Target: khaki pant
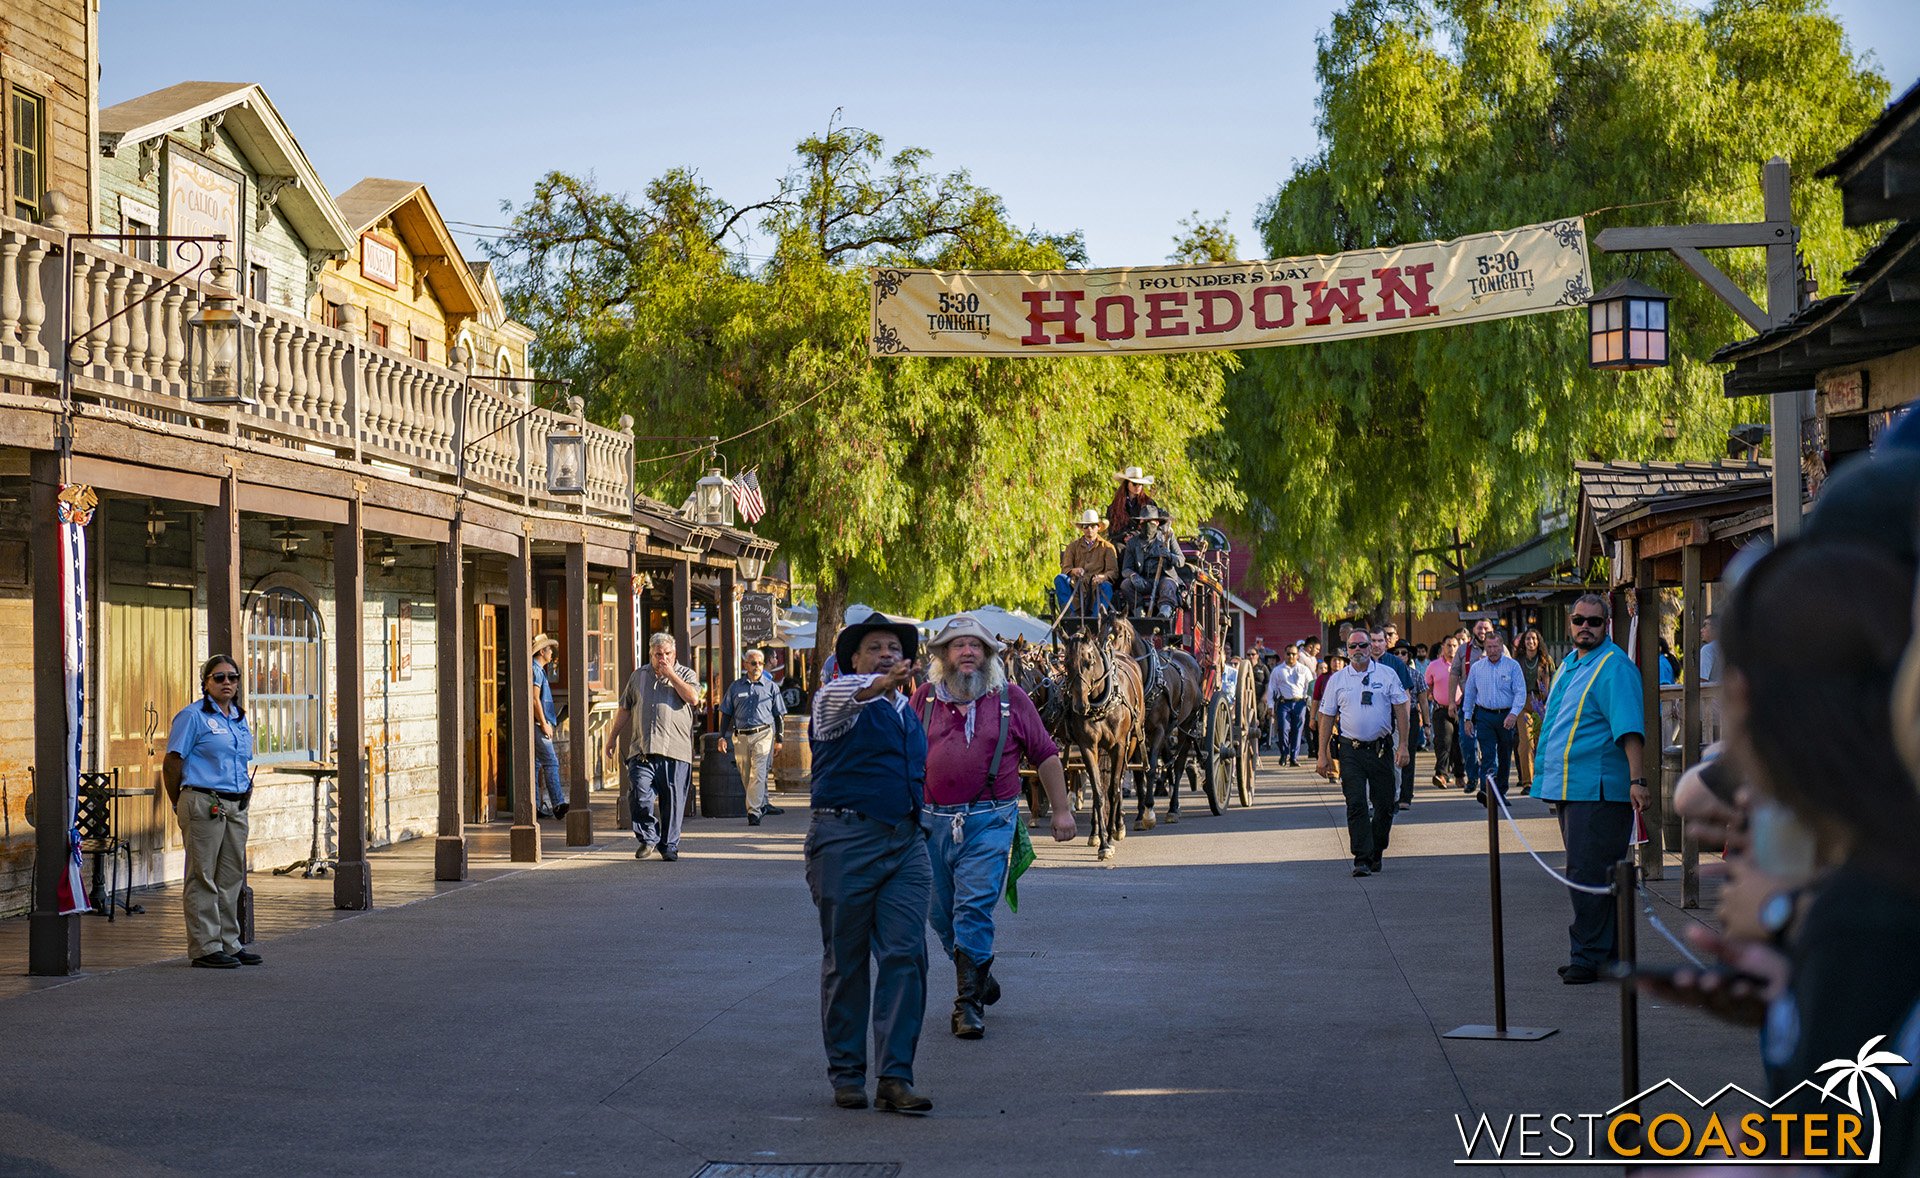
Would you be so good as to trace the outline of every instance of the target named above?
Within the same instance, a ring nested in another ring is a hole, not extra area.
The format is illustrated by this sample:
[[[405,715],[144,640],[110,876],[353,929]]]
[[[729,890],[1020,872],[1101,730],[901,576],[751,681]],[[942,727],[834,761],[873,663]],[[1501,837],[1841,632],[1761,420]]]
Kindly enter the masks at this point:
[[[1530,709],[1523,712],[1520,720],[1516,755],[1519,787],[1524,792],[1531,787],[1536,744],[1539,737],[1540,715]]]
[[[245,852],[249,818],[235,801],[184,788],[176,805],[186,850],[183,902],[190,956],[199,957],[219,952],[234,953],[240,949],[239,898],[246,877]],[[217,805],[220,815],[212,814]]]
[[[743,734],[736,730],[731,737],[732,754],[744,785],[748,812],[753,815],[761,815],[770,803],[768,788],[768,775],[775,728],[769,726],[759,731]]]

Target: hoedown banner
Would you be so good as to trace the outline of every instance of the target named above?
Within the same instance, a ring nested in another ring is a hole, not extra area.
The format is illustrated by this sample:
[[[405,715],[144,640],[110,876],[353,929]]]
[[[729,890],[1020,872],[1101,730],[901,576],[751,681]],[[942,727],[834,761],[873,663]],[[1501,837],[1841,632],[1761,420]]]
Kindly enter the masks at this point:
[[[881,267],[871,269],[872,354],[925,356],[1106,354],[1248,348],[1327,341],[1481,322],[1584,305],[1591,292],[1584,219],[1574,218],[1436,242],[1278,260],[1063,271],[950,271]]]
[[[56,500],[61,540],[63,623],[63,652],[67,737],[65,764],[60,767],[67,796],[67,815],[77,815],[78,775],[85,745],[86,699],[85,673],[87,645],[87,554],[85,530],[97,505],[97,495],[90,486],[69,483],[61,488]],[[56,889],[56,907],[61,916],[91,911],[84,882],[80,833],[76,824],[68,830],[68,859]]]

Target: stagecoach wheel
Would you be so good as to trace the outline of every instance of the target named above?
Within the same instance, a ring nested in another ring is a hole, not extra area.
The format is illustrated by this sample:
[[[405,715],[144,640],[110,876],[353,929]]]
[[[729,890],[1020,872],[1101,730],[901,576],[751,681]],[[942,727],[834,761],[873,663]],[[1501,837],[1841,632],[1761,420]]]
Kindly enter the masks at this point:
[[[1221,814],[1225,805],[1233,761],[1228,741],[1231,727],[1231,701],[1222,693],[1216,692],[1208,703],[1205,741],[1202,747],[1203,759],[1203,785],[1211,813],[1216,816]]]
[[[1238,789],[1240,804],[1248,809],[1252,806],[1255,787],[1254,778],[1258,762],[1258,735],[1255,723],[1257,715],[1257,700],[1252,671],[1254,662],[1250,659],[1242,659],[1237,680],[1237,694],[1239,698],[1237,710]]]

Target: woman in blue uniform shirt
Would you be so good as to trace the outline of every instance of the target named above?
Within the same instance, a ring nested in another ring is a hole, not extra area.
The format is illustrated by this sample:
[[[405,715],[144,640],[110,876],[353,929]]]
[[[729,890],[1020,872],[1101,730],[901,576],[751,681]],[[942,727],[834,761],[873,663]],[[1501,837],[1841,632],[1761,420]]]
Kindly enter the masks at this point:
[[[203,698],[182,708],[172,721],[162,773],[181,825],[186,852],[183,904],[192,966],[224,969],[260,964],[263,958],[242,948],[238,903],[246,872],[245,858],[251,783],[250,764],[254,741],[245,711],[239,700],[240,667],[229,655],[215,655],[202,666]]]

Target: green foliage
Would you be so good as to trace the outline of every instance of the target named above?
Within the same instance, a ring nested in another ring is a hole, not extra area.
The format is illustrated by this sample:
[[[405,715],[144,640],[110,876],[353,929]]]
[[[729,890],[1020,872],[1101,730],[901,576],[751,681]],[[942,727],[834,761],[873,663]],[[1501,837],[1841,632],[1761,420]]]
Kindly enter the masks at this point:
[[[589,414],[603,422],[631,412],[642,435],[746,435],[721,446],[735,471],[758,464],[771,511],[759,526],[817,589],[828,643],[844,603],[858,599],[923,614],[990,601],[1036,605],[1078,508],[1106,506],[1119,467],[1138,463],[1160,475],[1167,501],[1189,521],[1239,506],[1225,472],[1236,457],[1220,428],[1230,355],[1024,360],[868,357],[868,264],[970,268],[1060,268],[1084,261],[1079,237],[1016,230],[997,197],[958,172],[934,175],[916,148],[887,155],[878,135],[837,125],[799,144],[796,164],[766,201],[731,207],[684,170],[663,174],[637,202],[598,190],[590,181],[557,173],[543,179],[513,220],[514,234],[497,247],[514,313],[539,331],[537,363],[589,390]],[[699,473],[700,454],[658,461],[692,443],[640,443],[639,489],[678,505]],[[740,225],[759,224],[773,256],[757,264],[723,245]]]
[[[1284,183],[1259,217],[1265,251],[1279,257],[1437,239],[1593,212],[1587,226],[1760,220],[1759,165],[1776,153],[1794,165],[1794,207],[1807,265],[1829,293],[1871,235],[1842,228],[1837,194],[1813,173],[1881,109],[1889,88],[1855,56],[1821,0],[1719,0],[1703,11],[1661,0],[1351,0],[1319,42],[1321,151]],[[1258,575],[1278,584],[1304,585],[1322,608],[1378,600],[1383,565],[1406,566],[1407,550],[1436,544],[1456,524],[1488,553],[1532,535],[1540,511],[1572,503],[1574,462],[1592,457],[1683,460],[1721,457],[1730,425],[1766,419],[1763,401],[1727,401],[1711,352],[1751,332],[1698,281],[1662,255],[1606,255],[1593,250],[1596,287],[1630,273],[1672,294],[1672,367],[1631,374],[1594,373],[1586,365],[1585,314],[1574,312],[1350,342],[1254,351],[1228,385],[1229,433],[1240,443]],[[1750,292],[1764,292],[1762,253],[1716,250],[1714,259]],[[1661,439],[1665,417],[1677,419],[1678,439]]]

